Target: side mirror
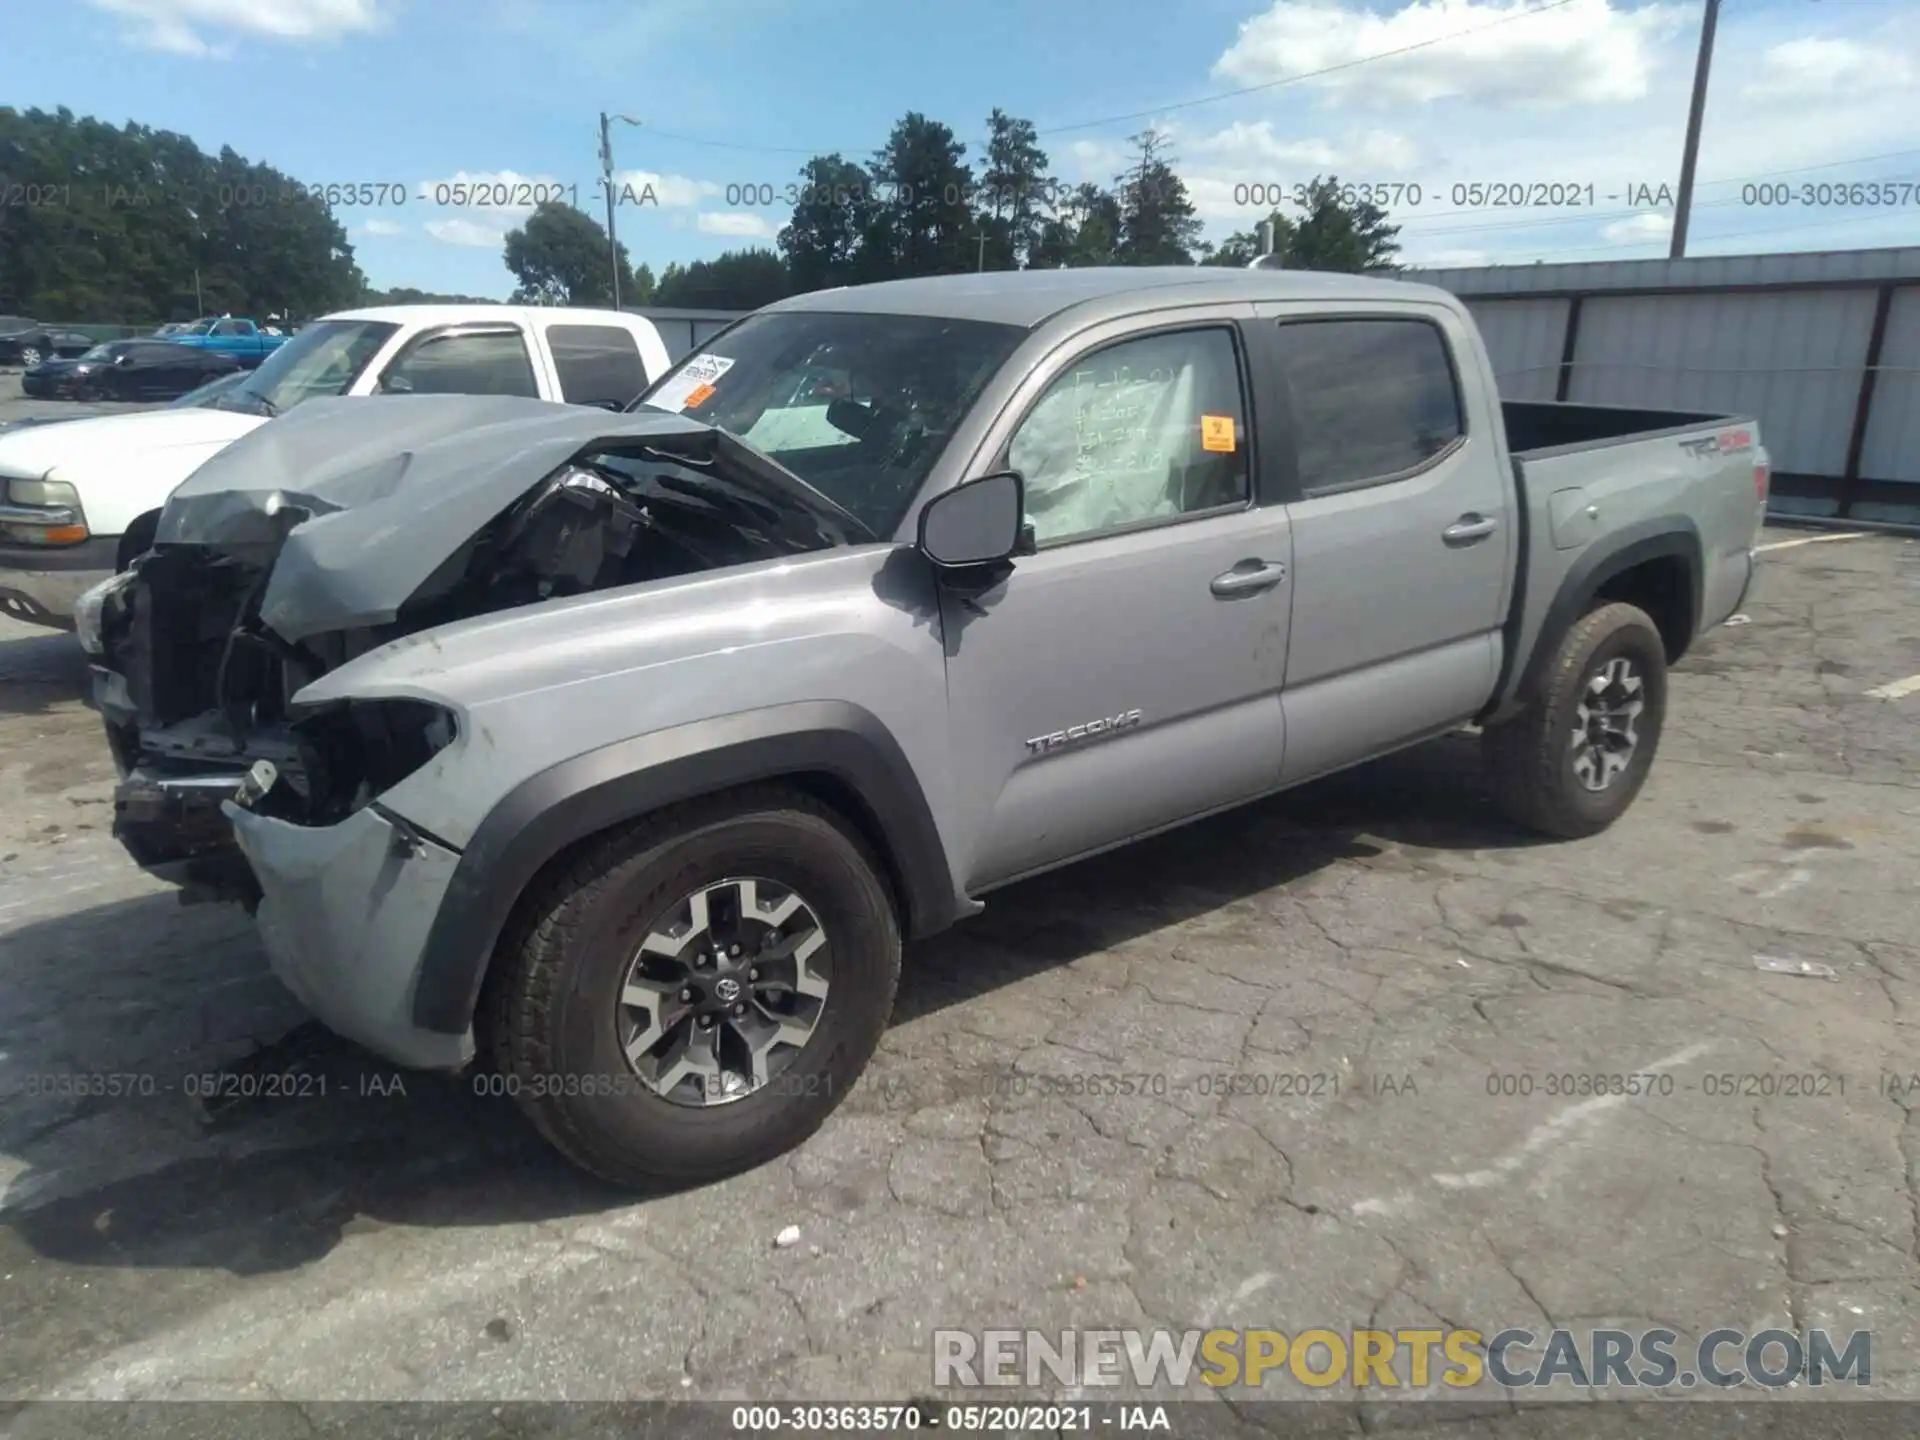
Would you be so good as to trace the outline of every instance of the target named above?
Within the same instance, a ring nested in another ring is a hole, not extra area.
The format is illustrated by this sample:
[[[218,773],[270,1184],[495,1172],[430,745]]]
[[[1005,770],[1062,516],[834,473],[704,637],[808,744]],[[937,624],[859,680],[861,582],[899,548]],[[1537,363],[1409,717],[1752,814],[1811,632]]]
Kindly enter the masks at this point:
[[[1004,562],[1020,551],[1023,534],[1031,531],[1023,524],[1024,484],[1018,472],[1007,471],[976,478],[932,499],[922,510],[919,521],[918,547],[937,567],[956,569]]]
[[[412,392],[414,388],[411,383],[405,376],[398,374],[390,374],[382,379],[379,387],[380,393],[389,394],[407,394]]]

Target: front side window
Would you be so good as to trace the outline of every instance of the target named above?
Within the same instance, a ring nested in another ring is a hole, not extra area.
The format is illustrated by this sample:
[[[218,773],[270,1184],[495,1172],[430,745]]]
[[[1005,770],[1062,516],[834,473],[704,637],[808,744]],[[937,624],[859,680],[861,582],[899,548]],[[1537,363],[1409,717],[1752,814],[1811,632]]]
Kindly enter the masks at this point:
[[[345,394],[399,327],[390,322],[359,320],[320,321],[307,326],[268,355],[243,383],[219,394],[212,408],[277,415],[310,398]]]
[[[523,336],[516,330],[431,335],[400,356],[387,370],[380,387],[387,393],[540,396]]]
[[[646,388],[647,381],[639,351],[631,332],[615,325],[549,325],[545,332],[559,378],[562,399],[567,403],[585,405],[610,403],[625,406]]]
[[[245,322],[230,320],[223,320],[214,326],[212,333],[216,336],[228,337],[241,336],[250,333],[249,328]]]
[[[1023,327],[926,315],[777,311],[753,315],[728,329],[662,377],[640,403],[715,425],[755,446],[883,536],[892,533],[986,383],[1028,335]]]
[[[1248,501],[1250,494],[1248,436],[1236,346],[1229,330],[1218,327],[1148,336],[1116,344],[1089,354],[1056,379],[1021,423],[1008,448],[1007,462],[1025,481],[1027,515],[1039,544],[1058,543],[1159,519],[1169,519]]]
[[[1391,479],[1422,467],[1465,433],[1459,398],[1444,338],[1436,325],[1416,319],[1348,319],[1283,323],[1281,327],[1283,367],[1293,408],[1300,484],[1307,495]]]

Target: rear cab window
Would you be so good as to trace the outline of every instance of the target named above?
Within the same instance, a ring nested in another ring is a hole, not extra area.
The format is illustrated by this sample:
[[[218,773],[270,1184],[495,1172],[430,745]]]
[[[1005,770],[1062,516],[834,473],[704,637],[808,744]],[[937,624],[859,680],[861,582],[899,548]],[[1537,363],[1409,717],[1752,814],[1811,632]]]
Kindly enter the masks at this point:
[[[648,387],[642,356],[631,331],[615,325],[556,324],[546,327],[545,334],[559,380],[562,401],[572,404],[626,406]]]
[[[1282,369],[1292,407],[1300,487],[1308,496],[1392,481],[1424,468],[1465,435],[1465,422],[1455,370],[1443,331],[1433,322],[1413,316],[1285,321],[1280,325]]]

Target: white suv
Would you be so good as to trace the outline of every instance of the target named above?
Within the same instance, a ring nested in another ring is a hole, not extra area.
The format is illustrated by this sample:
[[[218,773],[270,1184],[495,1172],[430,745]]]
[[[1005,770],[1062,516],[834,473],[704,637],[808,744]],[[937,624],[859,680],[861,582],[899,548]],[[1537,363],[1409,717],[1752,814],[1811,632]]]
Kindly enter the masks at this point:
[[[23,427],[0,437],[0,611],[30,622],[67,629],[75,599],[149,548],[160,509],[175,488],[212,455],[273,417],[317,396],[446,393],[502,394],[616,408],[633,399],[668,368],[668,351],[652,323],[641,317],[608,310],[480,305],[419,305],[346,310],[310,323],[242,380],[201,404]]]

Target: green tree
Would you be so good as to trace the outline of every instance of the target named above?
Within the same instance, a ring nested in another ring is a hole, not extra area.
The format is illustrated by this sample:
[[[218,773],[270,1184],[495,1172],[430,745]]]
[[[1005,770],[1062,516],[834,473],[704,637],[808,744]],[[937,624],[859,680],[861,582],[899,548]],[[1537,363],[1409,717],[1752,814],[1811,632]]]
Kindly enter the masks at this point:
[[[503,259],[520,284],[512,296],[514,303],[586,306],[610,306],[613,297],[607,233],[602,226],[580,209],[554,200],[541,203],[522,225],[506,234]],[[623,303],[633,288],[627,253],[623,244],[617,251]]]
[[[644,306],[656,303],[654,299],[657,287],[656,279],[649,265],[643,262],[632,271],[629,283],[623,282],[622,295],[623,304]]]
[[[1199,264],[1243,268],[1266,252],[1257,225],[1249,230],[1234,232],[1216,246],[1209,247]],[[1293,221],[1276,209],[1266,218],[1274,226],[1274,252],[1286,257],[1292,244],[1295,228]]]
[[[1287,250],[1287,268],[1362,273],[1397,269],[1399,227],[1387,223],[1387,211],[1344,193],[1336,177],[1316,178],[1308,188],[1306,215],[1294,228]]]
[[[366,286],[342,227],[320,198],[285,173],[227,150],[208,156],[186,136],[129,123],[119,127],[61,109],[50,112],[0,107],[0,187],[22,203],[0,206],[0,310],[75,322],[145,324],[216,309],[263,317],[271,313],[310,315],[354,303]]]
[[[988,117],[988,138],[985,148],[985,169],[981,181],[988,213],[981,224],[987,236],[986,268],[1013,268],[1028,265],[1039,248],[1050,210],[1049,199],[1052,186],[1049,157],[1039,144],[1033,122],[1013,117],[996,107]]]
[[[836,153],[810,159],[800,170],[799,197],[787,225],[778,233],[777,242],[794,294],[853,283],[866,278],[878,278],[866,247],[878,228],[878,214],[869,177],[861,167]]]
[[[1029,268],[1104,266],[1118,263],[1123,219],[1120,201],[1113,193],[1091,183],[1081,183],[1042,225],[1039,238],[1029,259]]]
[[[922,276],[969,271],[976,268],[976,231],[972,211],[973,173],[964,160],[965,148],[949,127],[918,112],[910,112],[894,125],[885,145],[873,157],[868,170],[876,192],[875,225],[869,228],[862,246],[870,263],[862,266],[870,278]]]
[[[501,303],[491,298],[451,293],[431,292],[412,287],[399,286],[384,290],[369,288],[362,295],[357,303],[364,306],[434,304],[488,304]]]
[[[757,248],[727,252],[712,260],[697,260],[683,267],[676,263],[667,265],[656,288],[654,303],[667,308],[755,310],[791,293],[786,266],[773,251]]]
[[[1159,133],[1151,130],[1130,137],[1138,152],[1134,165],[1116,179],[1121,220],[1117,257],[1120,263],[1132,265],[1192,265],[1203,229],[1183,181],[1172,168],[1173,162]]]

